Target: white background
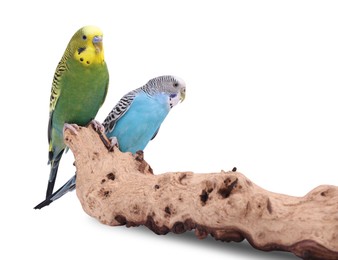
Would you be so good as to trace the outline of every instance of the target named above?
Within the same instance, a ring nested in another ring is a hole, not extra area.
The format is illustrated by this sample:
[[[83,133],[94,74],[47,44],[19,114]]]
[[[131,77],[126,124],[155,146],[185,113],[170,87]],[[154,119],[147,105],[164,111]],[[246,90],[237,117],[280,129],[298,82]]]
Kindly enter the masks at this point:
[[[106,60],[110,71],[110,87],[106,102],[96,117],[101,122],[123,94],[146,83],[151,78],[166,74],[176,75],[184,79],[187,85],[187,99],[173,109],[163,124],[158,135],[145,150],[145,157],[156,173],[190,170],[199,173],[215,172],[237,168],[255,183],[268,190],[301,197],[320,184],[338,185],[338,126],[337,122],[338,48],[338,5],[336,1],[175,1],[86,1],[14,1],[2,1],[0,8],[1,29],[0,34],[1,100],[1,149],[0,199],[1,211],[0,231],[1,241],[0,259],[118,259],[162,259],[183,258],[206,259],[298,259],[291,254],[280,252],[262,252],[252,248],[247,242],[226,244],[209,237],[200,241],[190,232],[180,235],[157,236],[146,228],[109,227],[101,224],[84,213],[74,192],[38,212],[32,208],[44,198],[49,171],[47,164],[47,126],[50,91],[54,71],[70,38],[77,29],[88,24],[98,25],[103,30]],[[73,156],[70,151],[62,160],[56,187],[60,185],[74,173]]]

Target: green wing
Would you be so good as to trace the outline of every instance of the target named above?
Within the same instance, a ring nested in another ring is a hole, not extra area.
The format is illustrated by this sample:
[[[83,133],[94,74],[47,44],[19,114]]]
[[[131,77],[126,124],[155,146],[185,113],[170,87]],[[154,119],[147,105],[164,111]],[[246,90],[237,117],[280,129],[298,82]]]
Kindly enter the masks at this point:
[[[66,59],[63,57],[59,63],[54,74],[51,91],[50,102],[49,114],[48,131],[48,140],[49,144],[51,140],[52,129],[52,125],[53,113],[57,104],[58,98],[60,97],[61,91],[61,87],[60,80],[63,74],[67,69],[66,63]]]

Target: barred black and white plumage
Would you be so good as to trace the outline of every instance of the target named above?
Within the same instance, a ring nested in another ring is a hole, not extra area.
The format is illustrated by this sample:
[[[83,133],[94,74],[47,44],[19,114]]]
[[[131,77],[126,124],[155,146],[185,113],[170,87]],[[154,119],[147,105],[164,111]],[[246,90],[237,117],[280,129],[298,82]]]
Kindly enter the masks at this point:
[[[157,77],[150,80],[143,86],[132,91],[123,96],[117,104],[112,110],[106,118],[103,123],[106,133],[112,132],[117,121],[127,112],[131,105],[134,99],[138,94],[142,92],[150,96],[151,96],[157,93],[164,93],[173,94],[177,92],[177,87],[181,84],[182,80],[176,77],[169,75],[165,75],[163,76]],[[172,108],[173,104],[170,104],[171,109]]]
[[[138,89],[128,93],[121,98],[117,104],[108,115],[102,124],[105,128],[106,133],[107,132],[111,132],[115,125],[118,119],[124,115],[126,113],[134,99],[140,89]]]

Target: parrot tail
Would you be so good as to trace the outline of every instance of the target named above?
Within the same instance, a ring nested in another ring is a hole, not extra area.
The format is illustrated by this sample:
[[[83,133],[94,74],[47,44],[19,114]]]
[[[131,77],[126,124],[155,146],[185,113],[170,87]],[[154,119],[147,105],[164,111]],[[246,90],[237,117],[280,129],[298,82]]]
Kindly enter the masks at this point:
[[[51,167],[49,179],[46,194],[46,200],[53,192],[53,191],[56,179],[58,169],[60,161],[64,151],[64,149],[59,152],[54,160],[51,160]]]
[[[34,207],[34,209],[40,209],[46,206],[47,206],[67,193],[74,190],[76,186],[76,175],[74,175],[71,179],[66,182],[62,187],[52,194],[50,195],[43,201]]]

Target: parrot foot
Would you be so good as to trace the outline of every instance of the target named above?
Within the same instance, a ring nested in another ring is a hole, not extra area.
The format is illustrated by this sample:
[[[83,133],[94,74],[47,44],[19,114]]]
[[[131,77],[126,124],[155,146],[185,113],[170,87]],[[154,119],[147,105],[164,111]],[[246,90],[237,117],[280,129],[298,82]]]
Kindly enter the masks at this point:
[[[105,133],[99,132],[98,133],[101,140],[108,150],[110,152],[112,152],[115,146],[118,147],[118,142],[116,137],[107,138],[104,134]]]
[[[103,125],[98,121],[96,120],[92,120],[90,123],[93,127],[95,131],[99,133],[99,132],[104,133],[105,129]]]
[[[109,148],[107,147],[109,151],[113,151],[113,150],[115,146],[118,147],[119,147],[119,146],[118,142],[117,137],[113,136],[114,137],[109,138],[110,143],[110,147]]]
[[[66,129],[70,130],[73,135],[77,135],[78,133],[78,131],[80,128],[81,127],[76,124],[71,124],[65,123],[63,129],[63,133],[64,133]]]
[[[107,137],[103,132],[97,131],[98,134],[101,140],[108,150],[110,152],[112,152],[114,148],[114,146],[117,146],[118,148],[118,142],[116,137],[107,138]]]

